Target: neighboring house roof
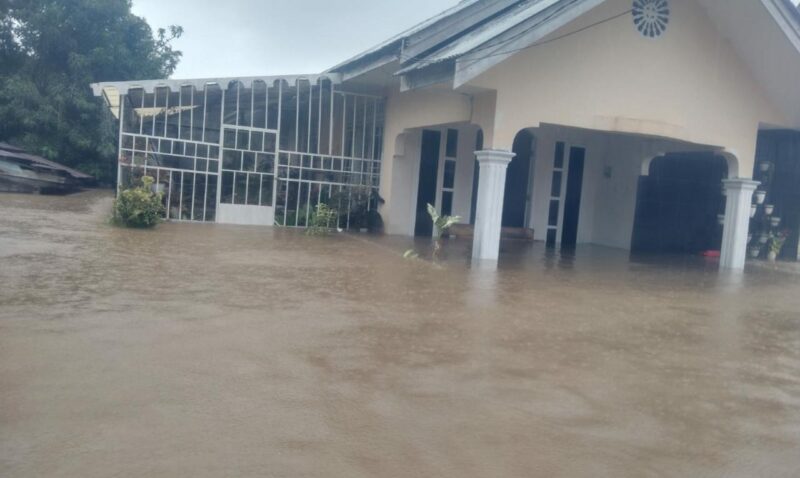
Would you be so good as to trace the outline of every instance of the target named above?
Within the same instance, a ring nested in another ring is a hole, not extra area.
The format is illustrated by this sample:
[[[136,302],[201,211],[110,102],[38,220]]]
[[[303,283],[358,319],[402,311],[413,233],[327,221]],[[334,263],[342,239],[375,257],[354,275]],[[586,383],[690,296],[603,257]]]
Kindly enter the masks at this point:
[[[543,39],[555,31],[606,1],[606,0],[465,0],[454,7],[329,70],[341,74],[344,80],[357,77],[374,69],[396,63],[395,75],[400,76],[402,90],[422,87],[437,83],[452,82],[454,87],[458,87],[519,51]],[[800,11],[788,0],[740,0],[749,2],[760,1],[767,9],[800,54]],[[734,2],[714,0],[730,8]]]
[[[323,74],[293,75],[261,76],[235,77],[203,78],[199,79],[159,79],[99,82],[90,84],[95,96],[103,96],[111,107],[118,106],[118,95],[128,94],[129,90],[142,88],[146,93],[153,93],[156,88],[168,88],[172,91],[179,91],[182,86],[192,86],[199,90],[204,89],[206,85],[213,84],[217,85],[223,90],[227,90],[232,83],[239,82],[246,88],[250,88],[254,80],[272,84],[277,81],[284,81],[293,86],[299,81],[309,81],[314,83],[323,78],[336,83],[340,83],[340,76],[335,73],[325,73]]]
[[[38,156],[30,154],[19,148],[6,143],[0,142],[0,157],[8,158],[17,161],[22,162],[35,167],[63,173],[76,179],[94,179],[89,175],[84,173]]]

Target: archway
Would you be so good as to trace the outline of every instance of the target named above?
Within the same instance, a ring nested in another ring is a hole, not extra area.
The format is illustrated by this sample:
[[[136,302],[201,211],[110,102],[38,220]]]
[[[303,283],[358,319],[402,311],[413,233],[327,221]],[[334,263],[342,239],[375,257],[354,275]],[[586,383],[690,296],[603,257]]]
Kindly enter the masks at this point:
[[[724,213],[724,199],[721,182],[728,176],[728,162],[724,157],[710,153],[686,153],[682,154],[669,154],[655,158],[649,163],[649,175],[640,176],[631,249],[635,252],[646,253],[675,253],[694,254],[710,250],[719,250],[721,245],[721,227],[718,221],[718,215]]]

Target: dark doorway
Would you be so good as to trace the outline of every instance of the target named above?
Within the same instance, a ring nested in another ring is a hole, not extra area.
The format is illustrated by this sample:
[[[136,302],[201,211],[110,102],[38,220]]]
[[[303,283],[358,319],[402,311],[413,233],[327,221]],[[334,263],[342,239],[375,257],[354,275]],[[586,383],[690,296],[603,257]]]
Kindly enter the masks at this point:
[[[772,229],[779,232],[788,232],[788,239],[784,246],[779,258],[785,260],[797,261],[800,257],[800,186],[800,133],[793,131],[769,130],[759,132],[754,178],[761,182],[760,188],[767,192],[767,203],[775,206],[773,217],[781,217],[780,226]],[[766,163],[770,165],[767,170],[762,170],[761,166]]]
[[[631,252],[648,253],[675,253],[694,254],[710,250],[719,250],[721,246],[721,229],[716,218],[724,209],[724,199],[721,188],[721,182],[727,175],[727,163],[724,158],[706,153],[672,154],[657,158],[651,162],[649,176],[640,176]]]
[[[436,187],[440,150],[441,136],[440,132],[427,130],[424,130],[422,135],[421,154],[416,211],[415,236],[420,236],[431,237],[433,234],[433,225],[430,217],[427,211],[427,204],[435,204],[436,196]]]
[[[508,166],[505,189],[502,222],[502,227],[517,228],[525,227],[525,215],[527,208],[530,179],[530,169],[533,152],[533,135],[527,131],[523,130],[514,138],[513,151],[516,155]]]
[[[562,235],[561,246],[568,249],[576,247],[577,243],[580,208],[584,170],[585,154],[585,149],[578,147],[571,147],[569,156],[567,185],[564,206]]]

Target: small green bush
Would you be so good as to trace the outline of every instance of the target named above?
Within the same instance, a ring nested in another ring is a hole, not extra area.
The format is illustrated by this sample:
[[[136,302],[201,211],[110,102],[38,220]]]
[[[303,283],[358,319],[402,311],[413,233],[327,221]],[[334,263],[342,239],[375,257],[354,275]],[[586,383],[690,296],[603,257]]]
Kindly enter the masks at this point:
[[[151,190],[155,179],[145,175],[141,181],[141,185],[124,190],[114,202],[112,222],[118,225],[134,228],[151,228],[160,222],[164,212],[164,207],[162,203],[162,193],[156,193]]]
[[[337,218],[338,214],[336,210],[323,203],[319,203],[309,219],[309,225],[306,231],[306,235],[325,236],[330,232],[331,228],[337,226]]]

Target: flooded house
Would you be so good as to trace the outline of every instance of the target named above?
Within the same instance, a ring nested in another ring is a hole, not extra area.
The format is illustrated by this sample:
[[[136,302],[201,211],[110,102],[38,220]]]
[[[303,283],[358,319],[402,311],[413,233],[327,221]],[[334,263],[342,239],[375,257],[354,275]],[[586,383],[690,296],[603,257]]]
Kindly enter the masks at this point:
[[[722,268],[743,269],[747,255],[763,255],[771,236],[790,234],[782,257],[797,260],[800,217],[800,13],[789,0],[465,0],[448,10],[320,74],[235,78],[139,80],[92,84],[119,119],[119,184],[123,187],[145,174],[154,177],[166,203],[168,220],[303,227],[320,201],[336,204],[344,227],[365,227],[365,212],[379,210],[386,234],[429,237],[434,232],[424,206],[431,203],[443,214],[458,215],[473,238],[472,254],[476,259],[497,260],[503,234],[520,231],[548,244],[568,248],[591,244],[647,253],[698,253],[718,250]]]
[[[22,149],[4,142],[0,142],[0,192],[60,194],[70,193],[93,183],[94,177],[36,155],[31,154]]]

